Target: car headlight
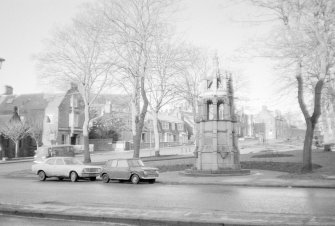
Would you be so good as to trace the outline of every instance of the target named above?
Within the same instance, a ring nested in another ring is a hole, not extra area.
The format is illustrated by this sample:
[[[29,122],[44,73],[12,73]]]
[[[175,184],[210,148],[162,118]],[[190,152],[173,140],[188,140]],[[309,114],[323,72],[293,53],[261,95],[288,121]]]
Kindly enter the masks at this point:
[[[148,174],[148,173],[149,172],[145,171],[143,172],[146,177]]]

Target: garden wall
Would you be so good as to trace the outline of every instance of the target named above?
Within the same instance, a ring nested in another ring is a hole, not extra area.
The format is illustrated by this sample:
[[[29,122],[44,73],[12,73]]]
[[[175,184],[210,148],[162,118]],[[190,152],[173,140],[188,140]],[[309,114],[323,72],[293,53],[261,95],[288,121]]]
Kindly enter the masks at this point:
[[[113,139],[90,139],[89,142],[89,144],[93,144],[94,146],[94,152],[99,151],[115,151],[115,143],[113,143]]]

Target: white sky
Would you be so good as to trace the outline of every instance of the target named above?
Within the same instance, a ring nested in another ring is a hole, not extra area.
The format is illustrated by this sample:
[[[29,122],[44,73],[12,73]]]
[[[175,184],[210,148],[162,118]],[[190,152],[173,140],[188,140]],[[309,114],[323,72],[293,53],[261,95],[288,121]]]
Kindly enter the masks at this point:
[[[249,50],[253,39],[260,37],[269,30],[269,25],[253,26],[249,23],[235,22],[245,19],[249,13],[253,13],[252,8],[241,5],[233,5],[233,1],[223,0],[185,0],[181,5],[178,19],[176,19],[177,32],[189,42],[214,50],[218,50],[224,68],[235,70],[248,81],[247,94],[249,100],[246,104],[246,108],[254,111],[260,109],[262,105],[268,105],[271,110],[280,109],[285,111],[298,109],[297,101],[279,98],[276,94],[275,75],[269,60],[259,58],[251,59],[241,59],[239,53],[241,49]],[[85,2],[93,0],[1,0],[0,9],[0,57],[7,59],[0,70],[0,85],[12,85],[16,94],[42,92],[48,92],[53,89],[39,86],[37,80],[33,56],[43,49],[43,39],[47,38],[54,27],[70,23],[72,17],[74,17],[80,5]]]

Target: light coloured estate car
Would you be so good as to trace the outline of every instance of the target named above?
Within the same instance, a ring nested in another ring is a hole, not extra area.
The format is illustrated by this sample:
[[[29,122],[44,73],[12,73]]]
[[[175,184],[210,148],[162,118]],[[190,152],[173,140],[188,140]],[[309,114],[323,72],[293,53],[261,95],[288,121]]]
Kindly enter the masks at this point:
[[[43,162],[32,165],[32,171],[39,176],[39,180],[43,181],[50,177],[58,177],[60,181],[66,178],[70,178],[72,182],[76,182],[80,178],[87,178],[91,180],[91,181],[95,181],[97,176],[99,176],[101,172],[101,167],[88,165],[85,165],[80,161],[72,157],[51,157]]]
[[[128,181],[130,180],[134,185],[140,182],[140,180],[149,182],[150,183],[154,183],[156,179],[159,175],[159,172],[157,168],[145,167],[143,163],[140,159],[136,159],[120,159],[108,160],[102,169],[101,175],[103,182],[107,183],[111,180]]]

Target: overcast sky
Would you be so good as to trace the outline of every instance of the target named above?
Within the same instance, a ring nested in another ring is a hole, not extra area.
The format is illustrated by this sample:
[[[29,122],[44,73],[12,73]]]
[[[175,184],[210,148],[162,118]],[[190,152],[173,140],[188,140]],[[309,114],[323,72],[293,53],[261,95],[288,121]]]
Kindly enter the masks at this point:
[[[181,3],[178,16],[175,20],[177,31],[183,38],[192,43],[213,51],[217,50],[221,59],[222,67],[235,71],[248,82],[246,91],[249,100],[246,104],[246,108],[254,111],[263,105],[267,105],[271,110],[280,109],[284,111],[299,109],[294,98],[281,98],[277,95],[278,89],[274,82],[276,77],[272,67],[271,61],[262,58],[246,59],[239,58],[239,52],[252,46],[252,42],[255,38],[264,37],[270,29],[268,24],[255,26],[250,23],[242,22],[256,11],[249,6],[232,4],[233,1],[217,0],[186,0]],[[82,3],[94,0],[1,0],[0,11],[0,57],[6,59],[0,71],[0,85],[12,85],[16,94],[42,92],[50,92],[51,88],[40,86],[37,80],[33,55],[43,50],[43,40],[49,36],[54,27],[69,24]]]

